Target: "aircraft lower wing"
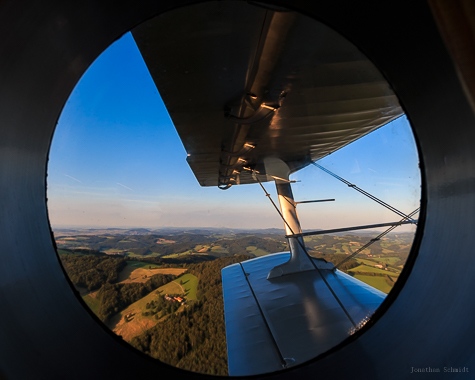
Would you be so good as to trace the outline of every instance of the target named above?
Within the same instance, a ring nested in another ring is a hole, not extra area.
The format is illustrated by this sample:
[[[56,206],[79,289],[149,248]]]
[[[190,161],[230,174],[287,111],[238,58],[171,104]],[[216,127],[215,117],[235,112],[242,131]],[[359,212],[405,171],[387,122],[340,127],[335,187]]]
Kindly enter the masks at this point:
[[[222,271],[229,376],[241,376],[272,372],[308,361],[338,344],[364,324],[385,298],[385,294],[338,270],[334,270],[320,260],[315,259],[317,265],[323,267],[316,270],[306,271],[272,279],[267,279],[267,274],[271,268],[289,261],[290,253],[284,252],[246,261],[226,267]]]

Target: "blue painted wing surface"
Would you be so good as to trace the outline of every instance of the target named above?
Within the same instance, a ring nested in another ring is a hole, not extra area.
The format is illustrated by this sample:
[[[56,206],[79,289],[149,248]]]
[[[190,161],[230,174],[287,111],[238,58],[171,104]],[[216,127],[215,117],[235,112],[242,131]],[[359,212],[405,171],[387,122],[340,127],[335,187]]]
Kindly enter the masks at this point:
[[[288,275],[268,280],[267,275],[271,268],[288,261],[290,254],[286,252],[258,258],[229,266],[222,270],[229,375],[242,376],[275,371],[305,362],[325,352],[352,334],[359,324],[372,314],[385,298],[385,294],[337,270],[312,270]]]

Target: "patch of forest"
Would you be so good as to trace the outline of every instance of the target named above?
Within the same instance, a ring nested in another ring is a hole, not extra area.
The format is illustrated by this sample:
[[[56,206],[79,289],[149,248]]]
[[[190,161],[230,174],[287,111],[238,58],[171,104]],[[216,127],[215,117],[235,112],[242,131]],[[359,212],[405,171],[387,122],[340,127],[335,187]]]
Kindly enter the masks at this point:
[[[67,251],[63,250],[59,255],[61,262],[69,277],[75,286],[85,288],[91,291],[97,290],[104,284],[117,282],[119,273],[126,265],[126,260],[121,257],[110,257],[100,252],[92,250],[73,250]]]
[[[214,375],[227,375],[227,355],[225,335],[224,310],[221,282],[221,269],[226,266],[249,259],[249,255],[220,258],[208,263],[192,264],[188,266],[189,271],[199,278],[198,293],[198,301],[187,305],[183,312],[176,312],[163,322],[156,325],[142,334],[134,338],[131,342],[133,346],[155,358],[172,365],[181,368]]]

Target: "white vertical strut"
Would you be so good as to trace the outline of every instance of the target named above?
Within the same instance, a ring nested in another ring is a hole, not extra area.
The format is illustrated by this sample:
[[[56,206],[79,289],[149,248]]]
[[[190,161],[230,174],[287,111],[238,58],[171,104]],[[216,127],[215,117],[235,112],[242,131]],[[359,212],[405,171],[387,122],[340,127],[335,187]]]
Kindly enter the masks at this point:
[[[296,203],[294,200],[289,177],[290,170],[286,163],[277,158],[266,158],[264,161],[267,175],[271,175],[275,181],[282,216],[284,220],[286,235],[290,235],[301,234],[302,232],[296,209]],[[304,248],[304,242],[302,237],[287,237],[288,240],[291,256],[289,261],[283,264],[277,266],[271,269],[267,277],[269,279],[293,273],[316,269],[315,265]]]

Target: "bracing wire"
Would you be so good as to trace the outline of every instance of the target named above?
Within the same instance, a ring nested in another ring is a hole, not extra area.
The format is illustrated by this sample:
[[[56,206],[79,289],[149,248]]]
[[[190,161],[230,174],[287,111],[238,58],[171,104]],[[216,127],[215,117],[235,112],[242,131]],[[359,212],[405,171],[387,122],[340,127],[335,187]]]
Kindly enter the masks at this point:
[[[336,265],[335,265],[334,270],[338,269],[341,265],[349,260],[393,230],[399,226],[408,222],[412,223],[417,225],[417,220],[411,219],[415,214],[419,212],[420,208],[418,208],[409,214],[407,215],[397,209],[374,196],[325,168],[318,164],[312,163],[317,167],[366,196],[387,208],[403,218],[399,221],[373,239]],[[273,200],[257,176],[254,171],[252,176],[256,182],[258,182],[260,186],[271,203],[294,237],[302,249],[310,258],[310,260],[314,267],[319,273],[322,279],[331,293],[351,322],[356,327],[357,325],[342,302],[332,288],[321,271],[309,255],[303,242],[303,236],[298,238]]]
[[[323,171],[342,182],[346,184],[347,186],[352,188],[383,206],[409,221],[417,226],[417,221],[412,219],[407,215],[399,210],[383,201],[362,189],[334,173],[320,165],[314,162],[312,164]]]
[[[315,263],[312,258],[308,253],[302,238],[296,238],[294,237],[299,245],[305,253],[310,259],[310,261],[313,266],[317,271],[331,293],[349,320],[353,325],[356,329],[357,325],[347,309],[346,308],[343,303],[330,285],[325,276],[318,267]],[[266,196],[270,201],[287,227],[288,227],[292,234],[295,235],[292,229],[275,203],[255,173],[253,173],[253,178],[257,181],[264,192]]]
[[[399,221],[397,224],[395,224],[377,236],[376,238],[372,239],[366,244],[347,257],[335,266],[335,269],[338,269],[341,265],[349,260],[377,241],[378,241],[384,236],[399,226],[405,221],[408,219],[412,218],[415,214],[419,212],[420,208],[418,208],[412,212]]]

